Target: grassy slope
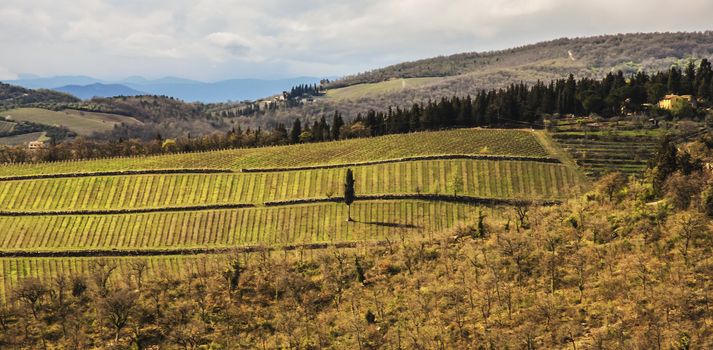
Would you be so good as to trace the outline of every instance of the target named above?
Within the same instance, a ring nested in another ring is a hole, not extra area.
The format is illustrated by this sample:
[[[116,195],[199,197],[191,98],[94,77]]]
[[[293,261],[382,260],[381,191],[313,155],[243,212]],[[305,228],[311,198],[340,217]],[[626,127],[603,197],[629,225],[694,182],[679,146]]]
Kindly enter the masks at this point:
[[[392,159],[413,156],[456,154],[515,155],[541,157],[549,157],[548,153],[537,140],[530,131],[511,130],[460,129],[446,131],[391,135],[375,138],[365,138],[326,143],[242,149],[143,157],[121,158],[68,162],[0,166],[0,176],[107,171],[151,169],[193,169],[197,168],[226,169],[305,166],[327,164],[337,164]]]
[[[139,123],[133,118],[100,113],[82,112],[73,110],[63,111],[55,111],[38,108],[20,108],[2,112],[2,116],[11,116],[13,120],[30,122],[49,125],[58,125],[66,127],[80,135],[89,135],[95,132],[105,132],[113,129],[115,125],[121,122],[132,124]]]
[[[367,96],[395,92],[408,88],[412,88],[427,85],[441,80],[441,78],[432,78],[414,78],[396,79],[375,83],[366,83],[348,86],[341,88],[327,90],[326,96],[331,99],[339,100],[344,99],[358,99]]]

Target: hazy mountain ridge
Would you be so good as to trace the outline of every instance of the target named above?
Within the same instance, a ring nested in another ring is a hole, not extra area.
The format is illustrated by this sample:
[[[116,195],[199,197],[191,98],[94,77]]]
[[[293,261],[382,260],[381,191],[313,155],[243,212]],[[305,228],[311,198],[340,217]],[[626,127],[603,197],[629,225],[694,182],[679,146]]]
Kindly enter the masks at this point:
[[[139,76],[135,76],[120,80],[105,80],[84,76],[59,76],[42,78],[32,77],[25,79],[6,81],[11,84],[33,89],[43,88],[64,91],[85,99],[93,97],[109,97],[125,95],[132,96],[145,94],[169,96],[190,102],[200,102],[209,103],[231,101],[252,100],[280,93],[297,85],[318,83],[320,79],[313,77],[298,77],[272,80],[262,79],[231,79],[212,82],[206,82],[175,77],[166,77],[158,79],[148,79]]]
[[[94,83],[87,85],[70,85],[54,88],[53,90],[64,92],[82,99],[90,99],[94,97],[132,96],[145,95],[146,93],[121,84],[110,84]]]

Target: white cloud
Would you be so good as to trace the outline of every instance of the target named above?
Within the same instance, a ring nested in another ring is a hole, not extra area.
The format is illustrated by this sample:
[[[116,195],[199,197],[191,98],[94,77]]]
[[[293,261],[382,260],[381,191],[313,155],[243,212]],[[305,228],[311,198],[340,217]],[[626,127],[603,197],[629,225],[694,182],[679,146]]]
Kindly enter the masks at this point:
[[[231,54],[237,56],[242,56],[249,52],[251,44],[249,41],[242,37],[238,34],[229,32],[217,32],[209,34],[205,37],[208,42],[219,47],[224,49]]]
[[[0,4],[0,41],[6,54],[0,54],[0,64],[6,71],[47,75],[60,74],[83,74],[114,77],[141,74],[150,76],[179,75],[202,79],[234,77],[272,77],[290,75],[334,75],[352,73],[406,60],[458,52],[496,49],[559,37],[635,31],[669,31],[710,29],[708,14],[713,13],[713,0],[681,0],[674,6],[663,0],[622,1],[618,0],[454,0],[448,1],[426,0],[305,0],[298,2],[283,0],[250,1],[241,0],[4,0]]]

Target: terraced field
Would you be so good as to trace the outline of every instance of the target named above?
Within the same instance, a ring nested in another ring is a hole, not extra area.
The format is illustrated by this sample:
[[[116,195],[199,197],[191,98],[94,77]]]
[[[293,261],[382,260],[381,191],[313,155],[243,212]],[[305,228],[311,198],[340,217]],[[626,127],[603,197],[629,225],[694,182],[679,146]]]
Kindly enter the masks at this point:
[[[343,195],[343,180],[347,168],[332,168],[296,171],[251,173],[187,174],[166,174],[123,176],[103,176],[30,180],[0,181],[0,207],[4,211],[41,211],[112,210],[248,203],[255,204],[276,201],[338,197]],[[465,196],[488,198],[562,199],[571,194],[578,184],[577,175],[573,169],[562,164],[527,161],[453,160],[429,160],[392,163],[352,167],[358,182],[357,195],[404,194],[455,194]]]
[[[5,252],[22,251],[64,251],[94,249],[143,250],[174,248],[223,248],[244,245],[277,245],[322,242],[341,242],[357,240],[379,240],[402,230],[419,232],[423,231],[436,232],[450,227],[477,214],[478,207],[466,204],[417,201],[357,201],[352,209],[353,222],[346,222],[346,205],[334,203],[325,203],[272,207],[108,215],[53,215],[10,217],[0,217],[0,249]],[[479,208],[494,217],[499,216],[492,213],[498,209]]]
[[[542,133],[520,130],[466,129],[390,136],[327,143],[156,156],[37,164],[21,164],[0,166],[0,253],[3,271],[10,271],[0,283],[6,290],[18,274],[45,274],[45,270],[71,272],[78,256],[147,254],[152,255],[205,252],[214,254],[238,247],[291,245],[382,240],[399,235],[422,235],[450,229],[462,222],[472,222],[481,212],[487,216],[486,222],[499,225],[515,214],[506,204],[516,201],[553,201],[565,199],[587,185],[577,169],[559,154]],[[341,201],[345,173],[348,168],[355,172],[357,200],[352,207],[353,222],[346,222],[347,208]],[[39,256],[64,256],[46,261]]]
[[[613,171],[619,171],[629,175],[641,175],[646,168],[648,160],[652,157],[656,150],[658,139],[661,134],[661,130],[655,129],[617,129],[604,123],[599,123],[593,127],[589,127],[585,131],[581,126],[573,125],[567,125],[556,127],[552,137],[575,159],[577,164],[583,167],[587,175],[596,178]]]
[[[6,133],[10,132],[14,129],[17,124],[12,122],[4,121],[0,120],[0,133]]]

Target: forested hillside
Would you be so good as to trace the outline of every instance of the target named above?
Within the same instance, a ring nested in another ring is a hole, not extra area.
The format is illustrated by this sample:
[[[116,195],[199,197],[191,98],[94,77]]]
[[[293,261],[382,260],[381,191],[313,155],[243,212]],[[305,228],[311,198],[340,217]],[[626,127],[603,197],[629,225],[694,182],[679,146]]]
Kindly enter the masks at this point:
[[[566,38],[495,52],[457,54],[403,63],[343,78],[329,83],[326,97],[298,107],[279,109],[268,111],[262,119],[283,121],[306,115],[329,114],[338,109],[348,119],[370,109],[384,110],[391,106],[407,107],[430,100],[438,100],[445,96],[474,96],[482,90],[496,89],[519,83],[534,84],[538,81],[547,82],[573,74],[577,78],[601,79],[609,73],[620,71],[627,77],[640,71],[652,72],[665,71],[674,65],[683,70],[692,59],[697,64],[700,59],[713,57],[713,32],[696,33],[646,33],[611,35],[570,39]],[[257,120],[245,117],[244,122],[256,124]],[[395,88],[389,82],[395,78],[400,88]],[[344,94],[339,93],[346,86],[352,91]],[[417,83],[409,84],[412,78],[422,79]],[[363,89],[365,93],[354,93],[353,89]],[[335,95],[348,98],[329,98]],[[427,80],[417,77],[434,77]]]
[[[76,102],[80,100],[68,94],[50,90],[35,90],[27,89],[17,86],[6,84],[0,82],[0,110],[35,103],[59,103]]]
[[[523,74],[530,70],[536,78],[536,71],[559,76],[572,73],[579,76],[600,77],[610,71],[622,70],[626,73],[635,73],[639,70],[655,71],[667,69],[681,59],[692,57],[704,58],[713,55],[713,32],[701,33],[644,33],[611,35],[577,38],[563,38],[499,51],[462,53],[448,56],[442,56],[398,64],[346,77],[327,84],[330,89],[357,84],[378,82],[398,78],[433,77],[445,77],[501,69],[515,69]]]

